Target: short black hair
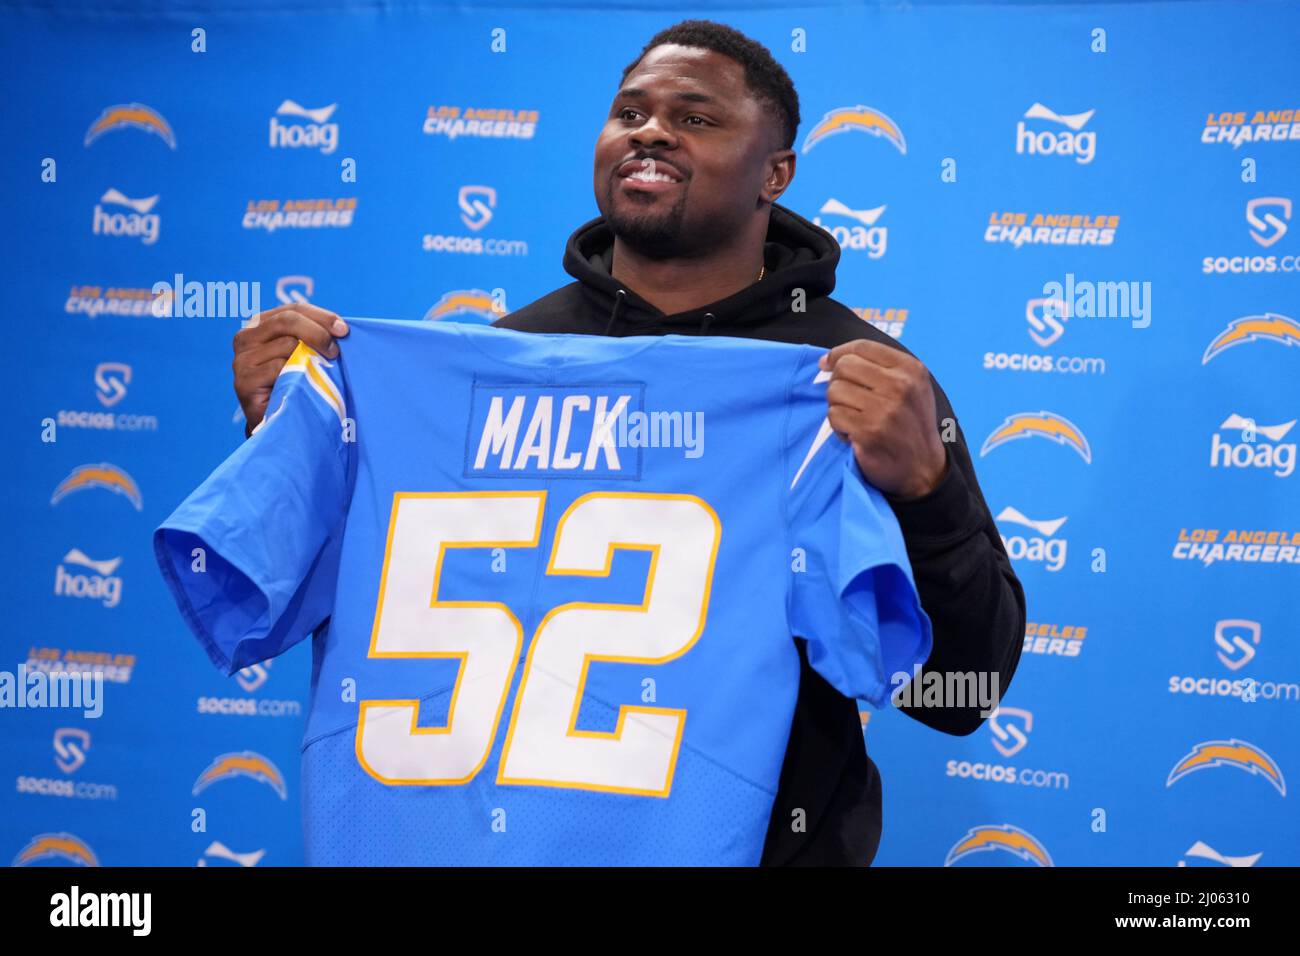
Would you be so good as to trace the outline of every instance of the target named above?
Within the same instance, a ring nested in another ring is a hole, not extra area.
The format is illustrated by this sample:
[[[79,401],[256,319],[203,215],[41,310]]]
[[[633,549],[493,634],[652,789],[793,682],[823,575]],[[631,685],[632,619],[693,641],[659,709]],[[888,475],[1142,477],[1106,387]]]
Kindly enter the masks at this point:
[[[625,79],[652,48],[666,43],[707,49],[731,58],[743,67],[747,85],[777,124],[778,138],[784,149],[791,149],[800,123],[799,101],[793,83],[785,69],[778,63],[766,47],[730,26],[708,20],[691,19],[679,22],[655,34],[643,48],[637,58],[624,69],[621,80]]]

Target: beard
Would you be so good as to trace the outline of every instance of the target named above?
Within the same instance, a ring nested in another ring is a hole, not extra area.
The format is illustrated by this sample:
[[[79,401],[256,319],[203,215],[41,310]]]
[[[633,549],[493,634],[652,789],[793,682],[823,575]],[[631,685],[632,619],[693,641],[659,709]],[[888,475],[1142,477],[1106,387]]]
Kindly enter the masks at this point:
[[[663,197],[632,193],[624,194],[616,203],[614,192],[617,187],[617,180],[611,180],[607,188],[603,214],[614,235],[625,244],[647,258],[660,259],[688,257],[702,246],[707,248],[713,241],[711,237],[700,235],[698,230],[686,228],[686,189],[682,189],[675,202],[669,207]]]

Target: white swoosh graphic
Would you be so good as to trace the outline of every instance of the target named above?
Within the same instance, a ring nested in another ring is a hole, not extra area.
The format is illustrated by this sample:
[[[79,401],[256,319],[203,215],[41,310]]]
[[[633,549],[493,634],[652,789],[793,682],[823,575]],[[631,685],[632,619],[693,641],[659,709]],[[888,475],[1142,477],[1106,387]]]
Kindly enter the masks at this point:
[[[326,122],[337,108],[337,103],[324,107],[313,109],[306,108],[291,100],[286,98],[276,111],[277,115],[286,115],[297,116],[309,119],[318,124]]]
[[[1095,109],[1076,114],[1059,114],[1040,103],[1035,102],[1024,114],[1025,118],[1045,119],[1059,123],[1075,131],[1080,130],[1094,115]]]

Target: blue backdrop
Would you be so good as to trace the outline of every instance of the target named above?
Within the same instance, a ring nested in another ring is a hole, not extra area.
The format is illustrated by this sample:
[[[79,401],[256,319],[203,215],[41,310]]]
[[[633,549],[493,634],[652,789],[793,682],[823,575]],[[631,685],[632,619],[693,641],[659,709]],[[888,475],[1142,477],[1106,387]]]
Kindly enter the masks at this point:
[[[590,155],[622,68],[657,29],[692,15],[728,21],[767,45],[795,79],[802,105],[797,175],[782,203],[832,230],[844,247],[835,297],[900,339],[932,368],[955,404],[987,497],[1028,594],[1029,624],[1020,670],[998,716],[968,738],[945,737],[891,710],[873,715],[864,732],[885,780],[882,865],[1259,865],[1300,863],[1300,819],[1288,788],[1300,781],[1300,648],[1296,628],[1300,518],[1294,469],[1300,399],[1300,121],[1300,12],[1295,4],[1260,2],[971,6],[943,3],[787,10],[757,2],[650,11],[628,3],[515,6],[304,2],[247,4],[28,4],[0,8],[0,73],[4,79],[3,378],[16,386],[1,426],[15,465],[6,472],[0,702],[47,671],[103,673],[102,716],[72,709],[0,707],[0,860],[21,863],[265,865],[301,862],[298,755],[310,658],[306,646],[230,680],[218,675],[185,629],[154,567],[149,532],[244,436],[230,384],[230,340],[250,312],[302,297],[346,315],[488,321],[570,280],[559,264],[568,233],[595,214]]]

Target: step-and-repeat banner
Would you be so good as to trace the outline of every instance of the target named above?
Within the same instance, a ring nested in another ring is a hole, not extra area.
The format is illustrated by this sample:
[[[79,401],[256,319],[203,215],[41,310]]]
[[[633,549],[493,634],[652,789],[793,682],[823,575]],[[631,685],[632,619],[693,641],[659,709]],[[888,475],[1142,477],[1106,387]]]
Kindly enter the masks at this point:
[[[283,302],[311,301],[343,314],[485,322],[571,280],[559,266],[568,233],[593,215],[591,151],[623,69],[655,31],[689,15],[729,22],[767,45],[795,79],[802,103],[795,181],[781,202],[832,231],[843,248],[836,297],[921,356],[952,397],[991,508],[1029,598],[1020,669],[998,712],[969,738],[941,735],[891,709],[863,716],[867,743],[884,776],[885,831],[877,863],[932,865],[1262,865],[1299,863],[1300,707],[1300,477],[1296,476],[1300,382],[1300,13],[1295,5],[1258,2],[971,6],[945,3],[789,10],[752,1],[678,13],[629,9],[298,2],[266,14],[252,5],[116,4],[110,14],[88,2],[0,9],[0,74],[4,79],[3,380],[7,383],[4,608],[0,653],[0,861],[27,864],[285,865],[301,862],[299,763],[310,648],[223,678],[187,632],[155,568],[149,533],[244,437],[231,382],[231,339],[245,316]],[[94,674],[81,701],[60,698],[63,673]]]

